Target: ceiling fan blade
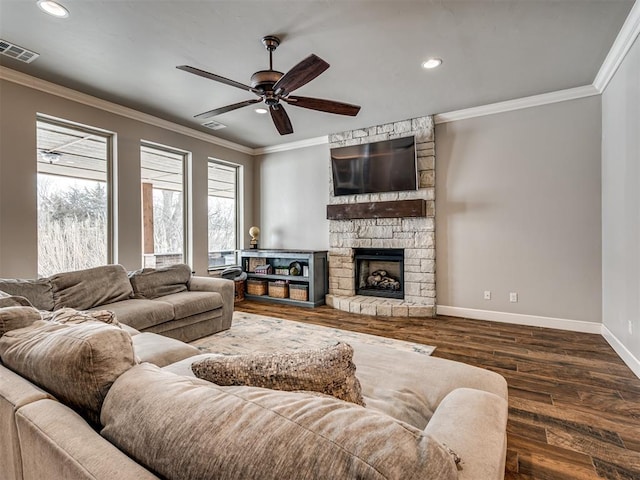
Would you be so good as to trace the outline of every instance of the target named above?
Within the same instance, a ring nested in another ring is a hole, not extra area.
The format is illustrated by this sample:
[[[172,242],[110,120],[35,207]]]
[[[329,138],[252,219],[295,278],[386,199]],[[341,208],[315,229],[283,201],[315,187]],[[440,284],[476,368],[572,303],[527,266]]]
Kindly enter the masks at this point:
[[[194,116],[194,118],[204,119],[234,110],[253,104],[263,101],[261,98],[254,99],[245,101],[234,104],[229,105],[208,111]]]
[[[253,91],[252,87],[226,78],[197,68],[185,65],[181,65],[176,67],[176,68],[199,76],[219,82],[228,85],[239,88],[246,91]]]
[[[278,131],[281,135],[285,135],[293,133],[293,129],[288,115],[284,109],[282,105],[278,104],[270,106],[270,113],[273,121]]]
[[[293,67],[277,81],[273,87],[273,92],[289,93],[311,81],[329,68],[329,64],[314,54],[312,54]]]
[[[316,98],[295,96],[290,96],[282,99],[291,105],[309,109],[321,111],[336,114],[351,116],[356,116],[359,112],[361,107],[357,105],[349,104],[335,101]]]

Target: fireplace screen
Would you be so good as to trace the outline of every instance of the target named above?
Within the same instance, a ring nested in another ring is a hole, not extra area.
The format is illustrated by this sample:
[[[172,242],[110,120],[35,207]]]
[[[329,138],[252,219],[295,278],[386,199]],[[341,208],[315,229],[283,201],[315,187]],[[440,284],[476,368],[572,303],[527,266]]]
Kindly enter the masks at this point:
[[[356,294],[392,298],[404,299],[404,250],[400,249],[356,249],[354,257],[356,266],[355,285]]]

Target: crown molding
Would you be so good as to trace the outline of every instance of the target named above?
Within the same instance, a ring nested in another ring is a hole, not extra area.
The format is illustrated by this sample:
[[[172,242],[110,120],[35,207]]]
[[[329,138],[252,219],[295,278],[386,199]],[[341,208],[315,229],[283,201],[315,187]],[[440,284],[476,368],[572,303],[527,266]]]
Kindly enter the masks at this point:
[[[187,136],[246,154],[253,155],[254,149],[169,121],[108,101],[65,87],[28,75],[0,65],[0,79],[6,80],[21,85],[101,110],[168,130]]]
[[[253,155],[259,155],[271,153],[280,152],[310,147],[312,146],[328,144],[329,143],[328,136],[317,137],[288,143],[280,144],[272,146],[267,147],[257,148],[253,150]]]
[[[598,90],[601,94],[606,88],[631,47],[640,33],[640,0],[636,0],[629,13],[612,46],[594,80],[593,84]]]
[[[434,115],[434,123],[439,124],[506,112],[550,104],[592,96],[597,95],[600,93],[593,85],[589,85],[542,94],[475,107],[444,113]]]

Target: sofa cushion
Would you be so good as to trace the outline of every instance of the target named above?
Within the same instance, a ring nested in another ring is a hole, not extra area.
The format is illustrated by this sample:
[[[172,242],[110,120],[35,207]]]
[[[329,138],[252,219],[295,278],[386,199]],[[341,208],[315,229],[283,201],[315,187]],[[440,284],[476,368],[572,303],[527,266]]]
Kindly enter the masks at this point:
[[[355,374],[356,368],[353,362],[353,348],[345,343],[339,342],[334,345],[313,349],[288,351],[272,353],[260,353],[244,355],[212,356],[192,363],[192,369],[196,377],[224,386],[238,385],[253,386],[288,391],[307,390],[321,393],[364,406],[360,383]]]
[[[168,295],[158,298],[157,301],[170,304],[173,308],[175,319],[182,319],[194,315],[221,308],[223,304],[222,297],[218,292],[196,292],[186,291],[184,292]]]
[[[195,347],[175,339],[153,333],[140,333],[132,337],[135,353],[140,362],[148,362],[161,367],[165,366],[195,355],[197,355],[201,352]]]
[[[126,453],[163,477],[187,479],[220,478],[231,480],[254,478],[269,480],[292,478],[323,479],[331,478],[453,480],[458,477],[454,460],[438,442],[421,431],[374,411],[329,397],[297,392],[287,392],[250,387],[221,387],[198,379],[174,375],[149,364],[140,364],[126,372],[115,381],[104,402],[101,418],[104,427],[100,433]]]
[[[22,296],[11,295],[5,292],[0,291],[0,307],[5,307],[22,306],[33,307],[30,301],[26,298]]]
[[[40,310],[53,310],[54,307],[53,292],[51,281],[47,278],[34,280],[16,279],[0,279],[0,291],[13,295],[25,297],[30,301],[32,305]]]
[[[147,268],[129,273],[129,277],[134,293],[134,298],[140,298],[153,299],[162,296],[182,292],[187,290],[187,284],[191,277],[191,268],[185,264],[177,264],[166,267],[157,269],[153,268]]]
[[[126,324],[136,329],[140,330],[175,319],[173,308],[170,304],[154,300],[138,299],[129,299],[113,303],[105,304],[88,311],[101,310],[108,310],[114,312],[119,322]]]
[[[50,277],[53,288],[54,309],[68,307],[80,310],[87,310],[97,306],[130,298],[133,292],[126,270],[120,265],[106,265],[94,268],[56,274]]]
[[[75,409],[91,421],[97,422],[104,397],[115,379],[134,365],[134,353],[131,337],[120,328],[99,322],[88,322],[81,324],[59,324],[43,321],[38,321],[29,327],[11,331],[0,337],[0,359],[4,365],[51,393],[62,402]]]
[[[42,319],[39,311],[33,307],[27,306],[10,306],[0,308],[0,337],[9,331],[23,328],[31,325],[37,321]]]

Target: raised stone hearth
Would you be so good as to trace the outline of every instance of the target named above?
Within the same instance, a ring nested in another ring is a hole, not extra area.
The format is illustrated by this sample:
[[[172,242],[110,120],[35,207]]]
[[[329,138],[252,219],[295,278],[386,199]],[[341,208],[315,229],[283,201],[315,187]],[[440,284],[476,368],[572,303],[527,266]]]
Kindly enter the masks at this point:
[[[368,143],[414,135],[416,140],[419,188],[415,191],[340,196],[333,196],[333,184],[330,185],[330,205],[360,204],[370,202],[391,202],[422,199],[426,204],[425,216],[396,216],[372,218],[345,218],[329,220],[330,237],[329,260],[329,294],[325,297],[328,305],[344,311],[369,315],[396,316],[435,316],[435,144],[433,118],[429,116],[330,135],[330,148]],[[404,299],[398,299],[356,295],[354,249],[374,249],[379,248],[404,249]]]

